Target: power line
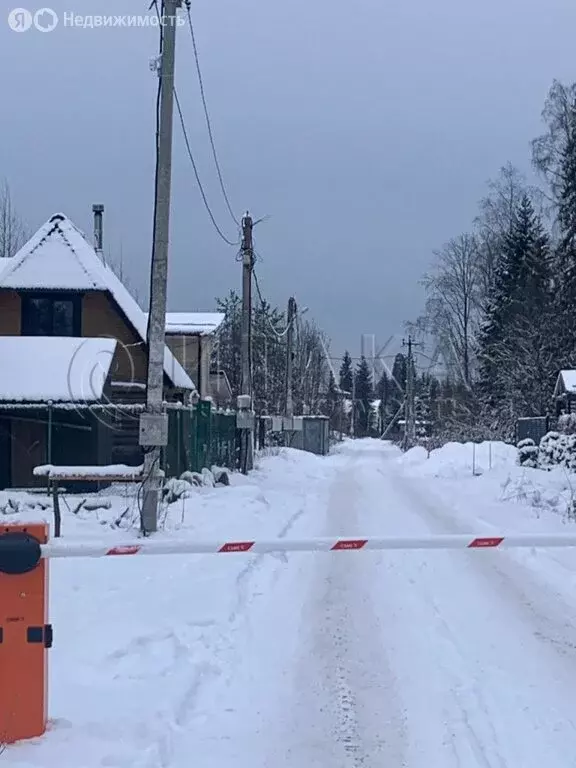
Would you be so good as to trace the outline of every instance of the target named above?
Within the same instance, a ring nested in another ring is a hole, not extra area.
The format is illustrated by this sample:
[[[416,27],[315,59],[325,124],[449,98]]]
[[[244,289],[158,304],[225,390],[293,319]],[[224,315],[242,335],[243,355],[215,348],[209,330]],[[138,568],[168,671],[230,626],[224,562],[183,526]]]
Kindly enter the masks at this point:
[[[234,247],[238,245],[239,241],[233,242],[226,237],[218,225],[210,207],[202,184],[199,175],[196,163],[192,152],[187,130],[179,99],[177,93],[176,88],[174,88],[175,101],[184,137],[186,147],[194,172],[199,189],[206,209],[214,227],[218,234],[225,243]]]
[[[289,322],[286,328],[281,332],[276,329],[270,320],[270,319],[266,314],[266,318],[271,329],[276,336],[279,340],[283,339],[287,334],[294,321]],[[267,304],[262,295],[259,284],[257,276],[255,270],[253,270],[254,281],[260,301],[263,307]],[[297,317],[298,313],[296,313],[295,318]]]
[[[229,200],[216,150],[211,121],[207,105],[203,80],[200,64],[194,29],[191,14],[191,5],[190,0],[185,0],[188,21],[191,37],[199,83],[202,102],[213,156],[222,193],[230,215],[237,226],[240,227],[240,224],[234,213]]]

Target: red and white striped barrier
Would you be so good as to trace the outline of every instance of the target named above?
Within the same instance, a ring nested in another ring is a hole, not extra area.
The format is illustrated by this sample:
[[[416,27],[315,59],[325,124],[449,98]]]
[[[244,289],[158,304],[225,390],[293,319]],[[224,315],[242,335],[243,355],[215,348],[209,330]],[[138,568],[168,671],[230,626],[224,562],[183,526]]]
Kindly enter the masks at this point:
[[[220,542],[205,542],[192,540],[140,539],[114,545],[100,542],[77,542],[53,541],[41,547],[42,558],[96,558],[109,556],[195,554],[317,552],[372,550],[434,550],[514,548],[553,547],[576,547],[576,534],[520,534],[480,537],[463,534],[451,534],[414,537],[326,538],[315,538],[303,540],[278,539],[272,540],[255,540]]]

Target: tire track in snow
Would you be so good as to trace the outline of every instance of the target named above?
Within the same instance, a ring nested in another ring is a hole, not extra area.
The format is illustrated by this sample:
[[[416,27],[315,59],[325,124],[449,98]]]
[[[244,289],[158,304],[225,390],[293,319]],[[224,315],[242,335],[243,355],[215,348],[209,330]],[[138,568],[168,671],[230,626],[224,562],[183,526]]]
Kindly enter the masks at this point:
[[[498,768],[541,765],[544,753],[552,766],[566,765],[565,757],[576,747],[575,727],[571,717],[574,695],[569,682],[574,673],[574,656],[560,655],[539,636],[538,628],[551,624],[554,632],[565,633],[567,603],[560,604],[553,590],[545,589],[530,576],[528,567],[518,564],[504,551],[492,553],[445,552],[416,554],[406,553],[398,561],[406,564],[408,571],[416,565],[420,574],[415,586],[425,601],[420,609],[421,621],[426,623],[427,605],[433,610],[434,624],[445,648],[438,645],[438,636],[430,648],[432,663],[440,666],[447,685],[454,693],[445,718],[455,719],[450,740],[456,764],[463,767]],[[397,513],[402,511],[402,522],[391,520],[395,532],[468,532],[474,527],[451,515],[445,503],[436,501],[429,487],[381,467],[382,476]]]
[[[187,647],[174,633],[168,638],[165,633],[154,632],[134,640],[128,648],[115,652],[117,657],[127,657],[135,650],[151,646],[159,640],[171,639],[178,651],[167,665],[164,676],[177,676],[183,665],[182,650],[189,657],[193,670],[185,684],[184,690],[172,707],[170,717],[159,723],[135,765],[135,768],[170,768],[175,765],[181,766],[181,742],[187,738],[187,728],[194,718],[198,700],[204,688],[213,683],[222,675],[221,667],[206,661],[198,663],[193,660],[198,640],[202,641],[205,647],[211,646],[217,658],[234,650],[234,638],[241,629],[244,623],[249,622],[249,607],[255,596],[250,587],[259,571],[271,558],[265,554],[259,554],[251,557],[247,563],[240,568],[233,580],[235,587],[235,600],[228,616],[228,634],[224,635],[214,625],[209,636],[198,638]],[[304,503],[292,514],[277,533],[279,538],[286,537],[308,509]]]
[[[298,752],[299,760],[288,764],[295,767],[302,764],[328,766],[332,768],[402,768],[405,764],[405,724],[386,656],[380,646],[381,630],[366,586],[376,575],[377,558],[363,553],[362,559],[351,559],[337,555],[316,555],[314,583],[302,617],[301,655],[296,675],[294,710],[298,713],[294,729],[303,743],[302,753]],[[338,466],[328,502],[325,535],[352,535],[358,531],[357,508],[362,501],[362,489],[357,480],[360,457],[356,454]],[[315,763],[316,749],[323,756]]]
[[[470,554],[470,563],[478,573],[501,598],[506,594],[520,620],[532,625],[534,635],[549,651],[551,645],[558,652],[575,659],[576,641],[576,620],[571,618],[574,614],[574,605],[570,605],[559,592],[554,589],[552,584],[545,583],[529,566],[514,559],[511,552],[504,549],[493,552]],[[411,505],[431,533],[470,533],[474,526],[458,517],[457,509],[448,505],[429,491],[424,495],[419,482],[399,476],[397,480],[400,492],[406,497],[411,499]]]

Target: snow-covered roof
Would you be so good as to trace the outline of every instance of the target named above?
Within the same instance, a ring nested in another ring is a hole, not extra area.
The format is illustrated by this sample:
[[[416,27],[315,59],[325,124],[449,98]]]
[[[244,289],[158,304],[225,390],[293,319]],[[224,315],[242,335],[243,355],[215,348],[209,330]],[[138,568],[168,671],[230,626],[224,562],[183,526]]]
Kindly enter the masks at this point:
[[[166,333],[169,335],[210,335],[215,333],[221,326],[225,318],[225,313],[181,312],[169,312],[166,316]]]
[[[116,339],[102,338],[42,337],[22,337],[0,336],[0,359],[2,363],[2,372],[0,376],[0,402],[96,402],[102,398],[104,385],[109,373],[117,343]]]
[[[143,342],[147,340],[147,316],[114,272],[103,263],[82,232],[63,214],[55,214],[40,228],[0,272],[0,288],[27,290],[105,291],[110,293],[130,324]],[[175,387],[183,389],[195,389],[192,381],[166,345],[164,353],[164,371]]]
[[[576,370],[561,370],[557,380],[554,392],[554,397],[557,397],[565,393],[576,394]]]

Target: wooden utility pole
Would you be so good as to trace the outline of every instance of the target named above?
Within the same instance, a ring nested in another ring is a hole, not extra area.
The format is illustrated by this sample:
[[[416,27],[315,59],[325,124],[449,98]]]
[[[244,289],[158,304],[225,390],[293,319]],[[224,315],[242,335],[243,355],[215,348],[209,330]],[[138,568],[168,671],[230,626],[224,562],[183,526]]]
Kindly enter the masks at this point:
[[[352,401],[351,420],[350,424],[351,430],[351,437],[354,438],[355,437],[356,423],[356,372],[353,368],[352,373]]]
[[[164,0],[163,34],[162,53],[160,63],[160,98],[157,155],[154,232],[150,288],[150,301],[147,338],[148,344],[148,358],[146,408],[140,419],[140,444],[145,450],[144,466],[143,503],[141,514],[141,527],[144,535],[157,531],[161,480],[161,447],[166,445],[168,433],[167,415],[163,407],[163,393],[167,287],[172,160],[176,19],[181,0]]]
[[[297,307],[296,302],[294,297],[290,297],[288,304],[287,319],[287,347],[286,370],[286,395],[285,406],[286,416],[293,417],[294,413],[293,400],[293,373],[294,351],[294,324],[296,319]]]
[[[242,325],[241,348],[242,375],[241,384],[241,395],[250,397],[250,411],[253,407],[252,365],[252,281],[254,262],[253,239],[253,221],[248,212],[242,219],[242,242],[241,246],[242,258]],[[253,468],[253,431],[244,428],[241,433],[240,467],[244,473]]]
[[[405,405],[404,409],[405,417],[405,424],[404,447],[406,449],[414,445],[416,441],[416,424],[415,401],[416,394],[415,389],[415,368],[413,352],[414,343],[410,334],[407,342],[403,340],[403,347],[407,347],[408,351],[407,358],[406,385]]]

